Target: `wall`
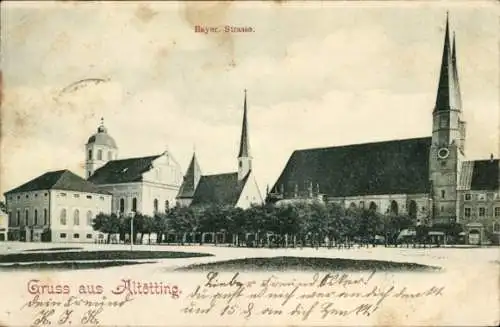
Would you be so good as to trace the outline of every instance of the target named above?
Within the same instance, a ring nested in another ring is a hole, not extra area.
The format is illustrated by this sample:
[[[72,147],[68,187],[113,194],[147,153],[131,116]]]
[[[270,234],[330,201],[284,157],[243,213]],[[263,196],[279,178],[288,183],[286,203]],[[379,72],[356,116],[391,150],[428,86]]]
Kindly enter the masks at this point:
[[[496,244],[500,243],[500,191],[476,191],[464,190],[458,192],[459,200],[459,222],[465,225],[476,226],[480,226],[482,239],[482,243],[488,243],[488,241],[492,241]],[[479,208],[485,208],[485,216],[479,216]],[[471,213],[470,216],[466,216],[465,209],[469,208]],[[472,227],[470,228],[466,228],[466,231],[476,229]],[[494,228],[496,223],[499,225],[495,230]],[[498,208],[496,214],[495,216],[495,208]],[[470,198],[466,197],[470,195]]]
[[[50,190],[51,204],[50,216],[51,220],[51,236],[53,242],[94,242],[98,240],[100,233],[92,229],[92,221],[98,213],[103,213],[107,214],[111,213],[111,195],[66,191]],[[64,226],[61,221],[61,213],[64,208],[66,211],[66,223]],[[79,224],[75,226],[75,212],[77,209],[79,213]],[[87,221],[87,213],[91,211],[91,220]],[[62,234],[66,234],[66,237],[62,237]],[[77,238],[75,234],[79,234]]]
[[[253,204],[262,204],[263,200],[259,189],[252,171],[249,176],[240,196],[239,200],[237,202],[236,207],[244,209],[249,208]]]
[[[40,191],[25,192],[6,195],[6,201],[7,211],[9,215],[9,231],[12,235],[13,240],[20,240],[22,231],[31,230],[35,231],[34,239],[36,240],[44,229],[48,228],[50,223],[50,207],[49,209],[50,200],[49,199],[50,195],[48,190],[38,190]],[[31,235],[26,235],[28,241],[31,240]],[[35,225],[35,209],[37,216],[37,220]],[[46,220],[44,216],[44,209],[47,213]],[[28,221],[26,221],[26,212],[28,212]],[[19,213],[19,219],[17,218]]]

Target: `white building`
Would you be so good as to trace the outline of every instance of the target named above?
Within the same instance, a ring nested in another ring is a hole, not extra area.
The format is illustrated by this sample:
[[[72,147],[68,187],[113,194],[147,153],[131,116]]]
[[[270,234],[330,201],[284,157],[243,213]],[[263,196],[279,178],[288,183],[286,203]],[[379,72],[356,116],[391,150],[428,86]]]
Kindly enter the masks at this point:
[[[105,235],[93,230],[92,221],[98,213],[110,214],[112,196],[107,192],[98,188],[93,184],[67,170],[60,170],[46,173],[35,178],[16,188],[5,193],[6,205],[8,211],[9,223],[8,232],[9,240],[29,241],[38,242],[94,242],[104,239]]]
[[[101,190],[107,191],[113,195],[111,210],[117,214],[129,214],[133,212],[139,212],[150,216],[160,212],[165,212],[166,208],[175,204],[175,199],[182,182],[182,172],[179,164],[169,151],[150,156],[124,159],[118,159],[118,148],[114,139],[108,133],[102,122],[96,133],[89,138],[86,147],[86,174],[88,181],[93,183]]]

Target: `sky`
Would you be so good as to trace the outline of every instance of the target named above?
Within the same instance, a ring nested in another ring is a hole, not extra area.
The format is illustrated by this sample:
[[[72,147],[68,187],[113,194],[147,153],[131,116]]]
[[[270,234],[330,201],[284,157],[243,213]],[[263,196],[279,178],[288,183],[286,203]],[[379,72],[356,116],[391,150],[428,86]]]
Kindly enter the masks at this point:
[[[432,111],[435,101],[443,43],[446,12],[450,13],[450,29],[456,33],[458,66],[467,131],[467,155],[471,160],[498,157],[500,120],[499,17],[496,2],[353,2],[261,2],[187,3],[163,2],[84,3],[72,2],[44,3],[10,1],[1,3],[1,53],[2,87],[0,162],[0,194],[5,192],[47,171],[69,169],[84,176],[85,142],[94,133],[102,116],[109,133],[117,141],[120,158],[151,155],[169,150],[185,172],[195,148],[203,174],[237,171],[237,156],[242,117],[244,88],[248,90],[249,135],[255,175],[262,192],[274,183],[294,150],[396,139],[430,136]],[[214,27],[227,25],[253,28],[249,33],[195,33],[196,25]],[[90,84],[75,91],[61,94],[61,90],[74,82],[88,78],[105,79],[104,83]]]

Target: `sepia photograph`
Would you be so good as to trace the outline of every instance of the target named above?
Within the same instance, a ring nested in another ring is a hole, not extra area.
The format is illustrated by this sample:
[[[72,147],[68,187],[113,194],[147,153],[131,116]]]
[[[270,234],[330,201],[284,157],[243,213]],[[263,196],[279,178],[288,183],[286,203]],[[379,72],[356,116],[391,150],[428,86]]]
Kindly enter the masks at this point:
[[[294,1],[6,1],[1,4],[0,191],[0,284],[5,295],[0,297],[0,326],[496,326],[500,325],[500,37],[498,4],[493,1],[462,2]]]

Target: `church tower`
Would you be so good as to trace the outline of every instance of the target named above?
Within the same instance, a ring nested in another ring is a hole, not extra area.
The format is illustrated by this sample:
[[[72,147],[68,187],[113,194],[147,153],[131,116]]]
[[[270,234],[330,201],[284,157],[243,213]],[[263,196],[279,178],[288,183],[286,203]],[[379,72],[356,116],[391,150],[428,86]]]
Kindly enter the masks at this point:
[[[455,38],[453,38],[453,50],[450,44],[449,22],[447,14],[446,22],[444,44],[436,102],[433,112],[432,142],[430,150],[430,158],[429,162],[430,172],[433,224],[448,223],[456,221],[458,206],[457,187],[465,150],[465,123],[462,119],[462,112],[461,97],[459,85],[456,55]]]
[[[252,158],[250,155],[250,146],[248,136],[247,110],[247,92],[245,88],[244,95],[244,107],[242,127],[241,135],[239,152],[238,157],[238,180],[241,180],[246,177],[248,173],[252,170]]]
[[[95,171],[105,165],[109,161],[117,159],[118,153],[118,148],[115,141],[107,132],[107,130],[104,125],[103,118],[101,118],[101,122],[97,130],[97,133],[93,134],[88,140],[85,146],[86,151],[85,158],[85,178],[89,178]]]

